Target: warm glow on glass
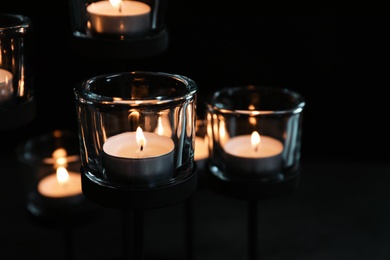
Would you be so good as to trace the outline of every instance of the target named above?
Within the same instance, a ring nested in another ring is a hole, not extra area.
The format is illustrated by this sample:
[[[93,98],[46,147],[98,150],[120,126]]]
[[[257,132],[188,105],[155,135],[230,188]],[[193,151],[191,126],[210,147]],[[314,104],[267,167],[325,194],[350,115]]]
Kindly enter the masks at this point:
[[[64,184],[64,183],[68,182],[69,178],[69,174],[65,167],[61,166],[57,168],[56,173],[57,179],[60,184]]]
[[[254,131],[251,136],[251,146],[253,147],[254,151],[258,151],[259,146],[261,141],[259,133],[256,131]]]
[[[153,131],[157,134],[161,136],[164,136],[171,137],[172,133],[169,120],[166,114],[163,114],[159,116],[156,129]]]
[[[162,120],[160,116],[158,119],[158,120],[156,132],[158,135],[163,135],[164,133],[164,129],[162,124]]]
[[[229,135],[227,131],[226,126],[224,121],[220,121],[219,124],[219,141],[222,147],[226,144],[225,143],[229,140]]]
[[[220,124],[219,131],[219,135],[220,139],[225,139],[226,137],[226,132],[225,125],[223,121],[221,121]]]

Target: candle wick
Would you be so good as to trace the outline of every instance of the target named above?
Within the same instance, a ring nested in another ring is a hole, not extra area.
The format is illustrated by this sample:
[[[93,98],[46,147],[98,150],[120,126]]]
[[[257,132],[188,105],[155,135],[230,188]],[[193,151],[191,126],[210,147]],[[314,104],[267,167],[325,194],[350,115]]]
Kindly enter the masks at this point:
[[[119,13],[123,12],[122,11],[122,3],[119,3]]]
[[[140,146],[140,150],[142,153],[143,149],[143,145]]]
[[[258,151],[259,144],[258,146],[257,144],[254,148],[255,153],[259,152]]]

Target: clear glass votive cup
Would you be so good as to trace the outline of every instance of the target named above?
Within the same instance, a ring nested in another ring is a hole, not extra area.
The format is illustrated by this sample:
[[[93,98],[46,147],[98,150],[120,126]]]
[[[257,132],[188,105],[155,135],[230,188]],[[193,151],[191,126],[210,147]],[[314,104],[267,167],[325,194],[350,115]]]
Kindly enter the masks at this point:
[[[25,179],[27,198],[27,209],[34,215],[38,216],[69,213],[80,207],[86,203],[86,198],[82,195],[80,168],[80,159],[77,133],[70,130],[58,130],[30,138],[25,142],[18,145],[17,150],[17,155],[19,160],[25,167]]]
[[[289,89],[254,85],[246,85],[221,89],[211,94],[207,101],[207,118],[208,126],[207,130],[210,141],[210,157],[209,169],[211,173],[223,180],[235,182],[266,183],[279,182],[299,175],[300,168],[302,126],[302,118],[305,105],[305,100],[300,94]]]
[[[82,166],[85,176],[94,182],[104,186],[127,188],[145,188],[172,184],[190,175],[194,169],[194,151],[196,110],[196,100],[197,84],[192,80],[185,76],[160,72],[135,71],[100,75],[84,81],[77,85],[74,90],[79,132],[80,150]]]
[[[35,116],[35,109],[32,65],[32,49],[33,45],[32,38],[32,23],[29,17],[23,15],[7,13],[2,13],[0,16],[0,120],[2,123],[0,129],[10,129],[22,125],[31,121]]]

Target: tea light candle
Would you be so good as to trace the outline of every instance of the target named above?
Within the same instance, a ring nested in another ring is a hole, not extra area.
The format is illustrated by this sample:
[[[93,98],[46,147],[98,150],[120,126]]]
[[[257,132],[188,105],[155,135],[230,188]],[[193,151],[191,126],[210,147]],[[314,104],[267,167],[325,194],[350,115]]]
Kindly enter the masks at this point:
[[[12,97],[13,91],[13,85],[12,80],[13,82],[13,76],[11,72],[7,70],[3,69],[0,69],[0,102],[8,100]]]
[[[98,1],[87,6],[87,12],[89,16],[89,26],[91,30],[97,33],[114,34],[120,34],[135,35],[144,33],[148,31],[150,27],[150,19],[151,7],[143,2],[135,1],[115,1],[111,0],[109,1]]]
[[[174,142],[168,137],[159,135],[155,133],[145,132],[145,134],[139,126],[135,132],[125,132],[108,138],[103,145],[103,161],[104,171],[108,179],[121,183],[133,185],[151,185],[168,181],[172,178],[174,171]]]
[[[82,193],[81,182],[81,174],[74,172],[68,172],[66,168],[62,166],[57,168],[56,173],[50,174],[44,177],[38,184],[38,190],[40,194],[46,197],[55,198],[61,198],[74,196],[78,195]]]
[[[282,160],[283,144],[277,139],[267,136],[261,136],[255,131],[250,135],[245,135],[234,137],[227,141],[223,149],[226,154],[226,158],[227,169],[234,169],[238,172],[236,173],[245,175],[249,174],[253,175],[264,174],[269,174],[277,172],[281,169]]]

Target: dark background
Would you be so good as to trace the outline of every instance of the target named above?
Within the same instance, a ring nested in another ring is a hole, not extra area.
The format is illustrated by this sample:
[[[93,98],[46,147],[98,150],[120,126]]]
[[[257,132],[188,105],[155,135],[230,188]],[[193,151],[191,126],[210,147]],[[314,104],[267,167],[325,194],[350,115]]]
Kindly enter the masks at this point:
[[[64,1],[58,2],[52,12],[43,8],[31,8],[31,2],[19,0],[2,4],[1,11],[28,15],[32,19],[34,32],[34,85],[37,104],[37,117],[31,124],[2,134],[3,142],[11,145],[20,139],[56,129],[76,128],[76,117],[72,90],[77,82],[101,74],[130,70],[146,70],[182,74],[195,80],[199,87],[199,94],[202,98],[212,91],[225,87],[254,84],[288,88],[301,93],[307,99],[304,117],[302,159],[356,160],[387,161],[389,156],[387,149],[389,145],[387,121],[388,116],[387,79],[388,70],[386,36],[387,12],[295,12],[273,11],[282,9],[264,7],[250,1],[243,1],[238,5],[230,5],[222,1],[166,1],[166,27],[169,31],[169,47],[164,53],[144,59],[131,59],[119,62],[80,55],[70,48],[71,34],[68,2]]]
[[[240,85],[255,84],[289,88],[302,94],[306,100],[304,115],[302,150],[302,179],[296,192],[286,197],[259,202],[259,235],[258,248],[260,259],[335,260],[357,259],[389,260],[390,227],[389,152],[388,49],[388,12],[371,11],[366,5],[359,11],[344,11],[328,8],[321,12],[301,12],[277,2],[272,8],[264,2],[243,0],[235,4],[228,1],[167,1],[166,21],[169,32],[169,47],[164,53],[145,59],[129,59],[119,64],[96,57],[83,57],[70,48],[71,36],[67,1],[47,3],[16,0],[2,3],[0,11],[27,15],[32,19],[34,31],[34,84],[37,107],[36,119],[24,126],[0,132],[0,161],[3,186],[0,190],[0,236],[3,242],[0,247],[0,259],[64,259],[62,230],[41,228],[28,220],[25,210],[25,195],[20,182],[23,169],[14,157],[14,146],[34,136],[58,129],[76,129],[76,115],[73,94],[74,85],[82,80],[104,73],[137,70],[146,70],[182,74],[195,80],[199,87],[198,93],[202,97],[217,89]],[[216,193],[206,187],[194,193],[195,260],[227,259],[247,259],[247,204],[245,200],[233,199]],[[97,218],[90,219],[90,223],[74,230],[75,253],[76,259],[118,259],[121,254],[121,226],[119,211],[103,208]],[[184,259],[186,245],[183,236],[183,203],[169,207],[146,212],[145,244],[148,256],[155,254],[168,259]]]

